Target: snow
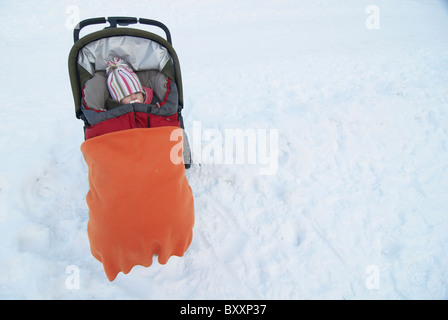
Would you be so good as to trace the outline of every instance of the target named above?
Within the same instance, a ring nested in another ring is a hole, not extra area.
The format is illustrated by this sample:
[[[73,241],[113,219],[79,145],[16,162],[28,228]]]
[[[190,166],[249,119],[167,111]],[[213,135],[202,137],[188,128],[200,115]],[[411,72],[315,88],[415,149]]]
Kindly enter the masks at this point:
[[[179,1],[40,1],[2,1],[0,5],[1,102],[0,151],[0,299],[448,299],[448,139],[448,3],[441,0],[383,0]],[[165,266],[155,262],[150,268],[136,267],[127,275],[120,273],[115,281],[108,282],[101,264],[90,255],[86,228],[89,212],[84,198],[88,190],[87,169],[79,149],[83,141],[82,122],[75,118],[66,60],[72,45],[72,22],[97,16],[142,16],[161,21],[171,29],[173,44],[180,59],[184,88],[186,129],[197,147],[194,157],[202,162],[186,173],[195,197],[195,223],[193,243],[183,258],[172,257]],[[248,156],[234,153],[225,161],[226,133],[263,133],[244,146],[259,150],[253,163]],[[271,160],[274,170],[262,172]]]

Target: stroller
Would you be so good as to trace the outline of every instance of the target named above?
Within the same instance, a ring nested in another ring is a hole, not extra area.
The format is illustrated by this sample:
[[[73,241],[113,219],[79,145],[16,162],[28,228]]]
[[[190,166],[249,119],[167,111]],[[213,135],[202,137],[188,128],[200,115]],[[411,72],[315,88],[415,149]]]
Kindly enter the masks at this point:
[[[194,223],[194,206],[193,195],[184,171],[190,167],[191,154],[182,116],[183,104],[183,92],[179,61],[172,44],[170,32],[165,25],[155,20],[128,17],[90,18],[80,22],[74,30],[74,44],[69,54],[68,62],[70,79],[74,100],[76,117],[84,122],[84,141],[81,145],[81,151],[88,167],[89,189],[86,200],[89,210],[89,219],[87,229],[92,255],[102,263],[107,277],[112,282],[120,272],[127,274],[135,265],[150,266],[155,254],[160,264],[165,264],[172,255],[183,256],[191,243]],[[143,86],[152,89],[153,97],[151,101],[122,104],[111,99],[106,82],[107,61],[115,57],[122,59],[131,66]],[[138,23],[162,29],[167,39],[149,31],[126,27]],[[80,32],[85,26],[109,23],[105,28],[80,38]]]

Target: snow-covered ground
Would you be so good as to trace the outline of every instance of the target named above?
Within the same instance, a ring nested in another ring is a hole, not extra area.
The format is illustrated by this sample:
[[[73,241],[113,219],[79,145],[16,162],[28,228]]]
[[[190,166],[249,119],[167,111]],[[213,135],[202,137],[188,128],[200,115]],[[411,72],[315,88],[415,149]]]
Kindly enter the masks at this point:
[[[448,299],[448,3],[441,0],[332,0],[220,1],[216,0],[148,1],[13,1],[0,1],[0,120],[0,299]],[[186,129],[196,146],[195,159],[202,162],[186,172],[195,196],[195,223],[193,243],[183,258],[172,257],[166,265],[155,263],[149,268],[137,267],[109,283],[100,264],[90,254],[87,233],[88,209],[84,199],[88,190],[87,169],[79,149],[83,140],[82,121],[75,119],[66,61],[72,45],[72,21],[101,16],[140,16],[163,21],[170,29],[181,64],[184,87]],[[247,157],[224,162],[226,134],[240,130],[256,136],[250,145],[267,152],[257,154],[252,165]]]

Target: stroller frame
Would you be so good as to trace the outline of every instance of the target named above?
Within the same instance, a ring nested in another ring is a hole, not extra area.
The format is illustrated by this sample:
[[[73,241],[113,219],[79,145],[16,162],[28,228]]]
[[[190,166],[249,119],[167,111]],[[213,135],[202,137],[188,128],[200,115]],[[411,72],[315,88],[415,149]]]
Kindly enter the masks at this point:
[[[69,75],[75,106],[75,117],[84,121],[84,140],[80,148],[88,169],[89,190],[85,198],[89,209],[87,231],[92,256],[102,263],[108,280],[113,281],[120,272],[128,274],[135,265],[150,267],[155,256],[160,264],[166,264],[172,256],[183,257],[193,240],[194,214],[194,197],[185,172],[190,167],[191,153],[181,114],[183,107],[183,96],[181,74],[178,57],[172,46],[171,36],[168,28],[158,21],[128,17],[110,17],[84,20],[79,23],[73,32],[74,44],[68,56]],[[112,98],[107,83],[107,63],[113,56],[126,61],[140,79],[142,87],[151,97],[142,103],[132,102],[124,104]],[[165,38],[149,31],[126,26],[138,23],[159,27],[165,32]],[[88,25],[108,23],[107,27],[80,37],[80,30]]]

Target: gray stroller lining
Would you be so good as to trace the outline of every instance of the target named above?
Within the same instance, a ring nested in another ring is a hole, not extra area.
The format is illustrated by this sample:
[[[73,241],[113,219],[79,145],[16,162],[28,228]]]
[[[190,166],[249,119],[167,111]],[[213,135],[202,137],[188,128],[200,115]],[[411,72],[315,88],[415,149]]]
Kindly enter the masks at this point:
[[[179,93],[175,82],[170,80],[162,71],[171,59],[171,55],[165,47],[153,40],[134,36],[121,35],[98,39],[88,44],[81,49],[78,56],[78,64],[92,76],[86,81],[82,90],[82,100],[80,108],[90,125],[122,115],[128,112],[145,112],[162,116],[170,116],[178,112],[178,103]],[[106,83],[107,77],[106,72],[107,62],[114,57],[121,58],[135,71],[143,87],[153,89],[153,98],[150,104],[141,104],[123,105],[111,98]],[[163,102],[163,106],[157,105]],[[168,88],[169,93],[167,97]]]
[[[91,109],[97,110],[112,109],[111,107],[108,107],[108,99],[111,99],[106,83],[107,78],[105,71],[98,71],[94,73],[93,77],[86,82],[83,91],[83,104]],[[145,71],[137,71],[136,73],[142,85],[153,90],[154,95],[152,104],[160,103],[165,99],[167,91],[168,77],[167,77],[157,70],[147,70]]]
[[[105,71],[107,63],[114,57],[119,57],[127,62],[134,71],[151,70],[157,70],[161,71],[171,58],[167,49],[158,43],[152,40],[133,36],[114,36],[112,37],[102,38],[92,42],[83,47],[78,56],[78,63],[93,76],[96,71]]]

